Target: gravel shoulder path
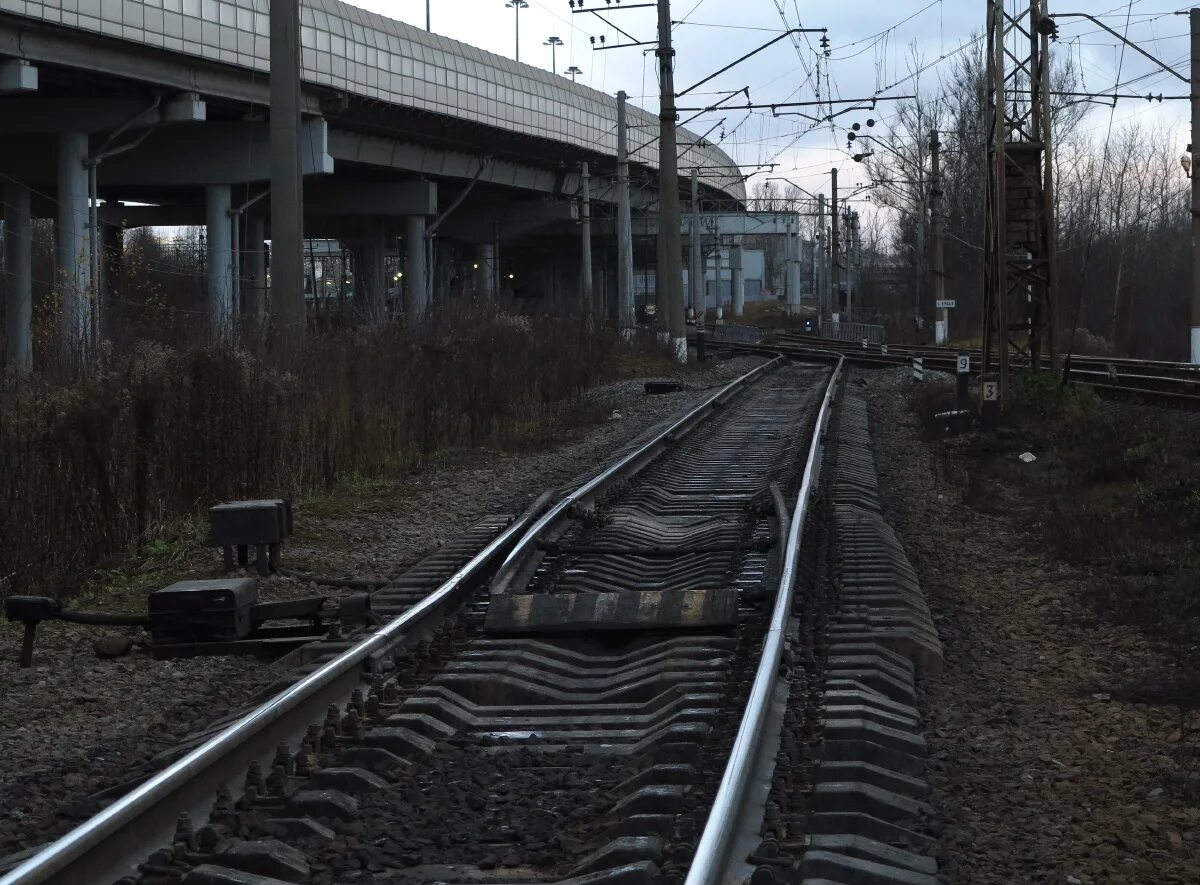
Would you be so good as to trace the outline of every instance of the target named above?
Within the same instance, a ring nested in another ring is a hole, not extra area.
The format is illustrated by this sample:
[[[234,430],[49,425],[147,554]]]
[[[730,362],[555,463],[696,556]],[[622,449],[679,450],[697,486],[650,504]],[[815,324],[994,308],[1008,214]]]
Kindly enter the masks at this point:
[[[945,645],[945,675],[925,680],[922,707],[931,754],[931,801],[940,818],[938,853],[944,881],[956,883],[1200,883],[1200,811],[1195,790],[1195,735],[1181,734],[1177,708],[1126,701],[1120,689],[1141,675],[1164,668],[1164,653],[1137,630],[1103,623],[1085,602],[1106,575],[1063,565],[1039,543],[1039,515],[1011,489],[989,486],[984,496],[965,495],[963,442],[927,443],[906,398],[911,384],[900,371],[852,372],[864,378],[885,509],[921,578]]]
[[[142,631],[126,631],[136,640],[132,654],[116,659],[99,659],[91,644],[104,630],[49,623],[39,628],[34,667],[23,671],[15,665],[21,626],[0,621],[0,804],[0,858],[47,841],[96,809],[87,797],[118,784],[154,756],[260,693],[279,676],[272,664],[247,657],[153,661],[141,641]],[[687,408],[714,387],[747,372],[761,361],[757,358],[738,358],[680,376],[682,392],[647,397],[641,378],[612,383],[592,391],[593,412],[607,416],[604,421],[561,430],[540,450],[517,453],[489,450],[447,453],[423,472],[401,478],[348,481],[335,491],[296,502],[296,534],[283,548],[284,569],[328,575],[393,576],[487,513],[518,512],[541,492],[591,472],[629,441]],[[195,536],[164,562],[145,564],[114,580],[110,597],[79,601],[79,608],[140,610],[146,592],[178,580],[219,575],[219,552],[198,545]],[[261,584],[262,599],[332,592],[289,576],[275,576]]]

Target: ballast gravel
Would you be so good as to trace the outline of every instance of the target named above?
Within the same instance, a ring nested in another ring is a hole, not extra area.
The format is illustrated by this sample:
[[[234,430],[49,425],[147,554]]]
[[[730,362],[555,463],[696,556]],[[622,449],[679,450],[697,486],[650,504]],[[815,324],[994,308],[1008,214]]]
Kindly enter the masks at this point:
[[[151,759],[255,696],[279,677],[272,664],[249,657],[217,657],[156,661],[149,656],[141,630],[123,631],[136,640],[131,654],[109,659],[98,657],[92,644],[108,630],[55,623],[39,628],[34,668],[22,670],[16,665],[21,626],[0,621],[0,794],[0,860],[59,836],[106,801],[88,799],[107,789],[114,793]],[[607,384],[592,391],[606,418],[601,422],[563,431],[538,450],[518,453],[475,449],[455,464],[437,465],[402,479],[348,485],[326,496],[296,502],[297,535],[283,546],[283,565],[293,576],[274,576],[261,584],[262,599],[346,591],[317,586],[293,575],[384,577],[396,574],[486,514],[519,510],[545,489],[560,487],[597,468],[621,446],[762,361],[743,356],[682,376],[683,391],[647,396],[641,378]],[[219,551],[199,547],[188,551],[161,583],[219,575]]]
[[[955,441],[927,442],[907,401],[912,383],[903,371],[851,372],[864,380],[885,513],[902,539],[936,618],[945,653],[944,674],[924,680],[921,702],[930,754],[931,801],[939,820],[936,849],[943,881],[968,885],[1012,883],[1181,885],[1200,882],[1200,809],[1196,800],[1197,736],[1181,735],[1177,708],[1121,700],[1119,689],[1141,674],[1163,670],[1163,652],[1136,629],[1102,622],[1085,601],[1106,578],[1101,570],[1080,569],[1059,562],[1038,538],[1041,513],[1001,484],[965,503],[963,473],[971,464],[955,454]]]

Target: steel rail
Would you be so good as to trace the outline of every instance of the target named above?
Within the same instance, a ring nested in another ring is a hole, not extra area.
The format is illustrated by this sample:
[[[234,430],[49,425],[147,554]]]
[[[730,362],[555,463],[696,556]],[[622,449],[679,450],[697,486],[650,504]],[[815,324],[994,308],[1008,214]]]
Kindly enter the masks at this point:
[[[362,641],[241,718],[0,878],[0,885],[32,885],[45,882],[92,883],[118,878],[130,871],[129,855],[146,844],[145,828],[166,832],[168,841],[178,814],[209,802],[217,784],[239,777],[251,759],[258,758],[295,733],[294,713],[316,698],[346,696],[362,676],[361,665],[377,655],[386,653],[439,614],[469,587],[535,518],[551,497],[546,494],[444,583],[411,608]],[[311,722],[311,713],[301,719]]]
[[[719,406],[760,376],[777,368],[787,359],[777,354],[772,359],[735,380],[701,403],[641,447],[620,459],[587,482],[564,497],[548,510],[513,548],[501,565],[492,586],[503,592],[511,584],[529,555],[535,552],[537,544],[550,528],[577,506],[588,506],[599,494],[612,485],[635,475],[670,445],[677,442],[706,418],[711,416]]]
[[[0,885],[32,885],[49,882],[66,885],[120,878],[147,856],[146,844],[169,842],[178,814],[208,806],[217,785],[240,779],[250,761],[269,757],[279,743],[293,739],[330,703],[346,698],[363,675],[362,665],[394,648],[407,637],[419,631],[477,581],[503,551],[511,550],[494,577],[498,581],[507,565],[511,571],[518,550],[529,550],[552,523],[575,506],[589,501],[609,485],[633,475],[692,429],[750,382],[787,361],[785,357],[771,353],[772,359],[730,382],[643,445],[611,465],[543,513],[551,495],[547,493],[437,589],[381,629],[250,712],[0,878]],[[305,712],[311,705],[318,713]]]
[[[870,366],[887,367],[909,366],[912,356],[921,356],[925,361],[925,368],[955,373],[955,358],[952,351],[942,353],[917,350],[884,354],[842,342],[833,342],[826,339],[814,339],[810,345],[794,338],[769,344],[753,344],[731,341],[717,341],[712,345],[752,353],[772,354],[781,353],[796,359],[813,358],[823,353],[839,353],[849,362]],[[1112,373],[1098,369],[1075,367],[1071,373],[1071,382],[1111,394],[1142,397],[1161,401],[1166,404],[1195,408],[1200,402],[1200,376],[1135,374],[1117,369],[1115,383]]]
[[[1178,373],[1182,376],[1200,379],[1200,365],[1179,361],[1143,359],[1127,357],[1111,357],[1082,354],[1073,354],[1072,359],[1073,366],[1078,364],[1136,368]],[[960,348],[941,345],[923,345],[900,343],[888,344],[890,351],[897,355],[908,354],[937,358],[955,359],[959,352],[969,353],[974,361],[981,357],[981,349],[977,347],[966,347]],[[814,345],[852,351],[861,349],[860,342],[833,339],[785,330],[777,334],[781,343],[802,345],[810,342]],[[1042,356],[1043,364],[1048,364],[1048,357]],[[872,344],[871,348],[877,350],[879,344]]]
[[[765,736],[773,694],[778,683],[780,665],[787,640],[800,548],[810,499],[814,493],[822,448],[823,429],[827,421],[844,360],[840,357],[832,373],[814,424],[812,439],[787,537],[787,544],[775,604],[763,643],[759,664],[723,776],[685,881],[685,885],[712,885],[731,880],[729,867],[738,860],[730,854],[744,809],[746,795],[754,776]]]

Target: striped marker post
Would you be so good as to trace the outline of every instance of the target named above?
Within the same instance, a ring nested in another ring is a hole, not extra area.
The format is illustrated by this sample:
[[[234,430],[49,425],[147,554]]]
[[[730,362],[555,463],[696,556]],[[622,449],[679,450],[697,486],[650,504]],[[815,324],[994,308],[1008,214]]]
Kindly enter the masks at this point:
[[[912,377],[914,381],[923,381],[923,357],[914,357],[912,361]]]

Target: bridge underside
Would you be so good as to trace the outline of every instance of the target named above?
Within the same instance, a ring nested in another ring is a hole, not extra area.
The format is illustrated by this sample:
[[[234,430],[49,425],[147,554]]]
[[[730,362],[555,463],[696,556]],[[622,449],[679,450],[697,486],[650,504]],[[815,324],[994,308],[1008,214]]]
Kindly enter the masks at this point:
[[[205,318],[212,340],[228,338],[241,315],[269,311],[269,125],[265,76],[163,52],[114,55],[110,41],[46,29],[38,34],[56,60],[15,61],[1,55],[12,42],[13,20],[0,17],[0,108],[8,135],[0,145],[0,178],[4,193],[8,299],[28,316],[35,288],[53,290],[63,344],[118,334],[106,326],[105,304],[118,296],[126,231],[142,227],[200,228],[202,279],[186,309]],[[312,257],[305,275],[313,304],[323,298],[335,265],[351,311],[371,321],[401,310],[411,317],[425,313],[432,300],[468,295],[482,298],[515,297],[546,311],[615,313],[615,236],[607,223],[615,214],[615,161],[606,155],[551,141],[306,86],[303,104],[304,233],[307,239],[338,242],[340,262]],[[594,304],[581,304],[580,168],[589,163],[596,235],[592,240]],[[30,251],[35,229],[41,242],[53,240],[54,273],[34,287]],[[654,190],[634,187],[635,219],[654,211]],[[28,361],[29,341],[15,341],[10,329],[7,361]],[[636,254],[653,264],[653,250],[642,246]],[[652,180],[652,170],[635,167],[635,176]]]

